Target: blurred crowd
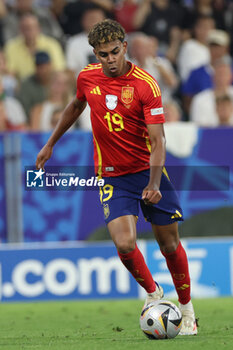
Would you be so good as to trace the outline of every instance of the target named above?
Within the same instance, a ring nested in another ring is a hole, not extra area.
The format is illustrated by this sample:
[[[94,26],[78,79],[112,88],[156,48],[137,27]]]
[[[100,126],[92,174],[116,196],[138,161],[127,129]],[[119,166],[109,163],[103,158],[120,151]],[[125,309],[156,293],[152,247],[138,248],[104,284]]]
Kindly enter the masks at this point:
[[[157,80],[161,88],[166,121],[170,123],[193,123],[198,126],[211,127],[220,126],[224,127],[233,126],[233,81],[232,77],[233,67],[232,57],[233,53],[233,2],[228,0],[26,0],[0,0],[0,132],[18,130],[49,131],[55,126],[61,115],[64,106],[71,100],[75,93],[77,75],[87,64],[97,62],[92,49],[88,44],[87,35],[92,26],[105,18],[115,19],[121,23],[127,32],[128,50],[128,59],[147,71]],[[91,129],[88,107],[73,128]]]

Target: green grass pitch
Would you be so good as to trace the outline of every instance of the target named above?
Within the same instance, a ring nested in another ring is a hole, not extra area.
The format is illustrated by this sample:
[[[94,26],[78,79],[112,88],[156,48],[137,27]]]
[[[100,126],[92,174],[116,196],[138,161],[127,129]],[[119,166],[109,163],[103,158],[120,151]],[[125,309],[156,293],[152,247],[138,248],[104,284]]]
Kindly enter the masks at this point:
[[[19,350],[23,349],[48,350],[125,350],[145,350],[149,349],[168,350],[208,350],[233,349],[233,298],[219,298],[217,299],[197,299],[193,301],[199,322],[199,331],[197,336],[178,336],[174,339],[168,340],[149,340],[144,336],[139,327],[139,317],[143,302],[139,300],[108,301],[46,302],[42,303],[0,304],[0,350]]]

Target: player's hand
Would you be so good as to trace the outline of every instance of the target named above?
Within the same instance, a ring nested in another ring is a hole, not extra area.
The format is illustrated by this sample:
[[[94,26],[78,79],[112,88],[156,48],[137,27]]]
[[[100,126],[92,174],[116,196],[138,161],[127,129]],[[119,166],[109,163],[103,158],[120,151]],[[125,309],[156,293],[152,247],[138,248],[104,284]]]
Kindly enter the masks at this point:
[[[36,162],[36,168],[39,169],[43,169],[44,171],[44,165],[49,158],[50,160],[50,158],[52,154],[53,150],[52,146],[50,146],[46,144],[41,150],[38,154]]]
[[[159,202],[162,197],[160,190],[151,189],[148,187],[146,187],[143,191],[142,195],[142,199],[143,199],[145,204],[147,205],[151,205],[156,204]]]

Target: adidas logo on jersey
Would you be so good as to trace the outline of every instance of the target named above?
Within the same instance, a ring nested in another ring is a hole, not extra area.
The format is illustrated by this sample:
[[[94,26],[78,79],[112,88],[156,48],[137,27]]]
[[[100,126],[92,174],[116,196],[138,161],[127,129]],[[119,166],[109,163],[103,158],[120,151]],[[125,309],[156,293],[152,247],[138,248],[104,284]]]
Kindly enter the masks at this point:
[[[93,94],[101,95],[101,92],[99,86],[97,86],[92,90],[91,89],[90,93]]]

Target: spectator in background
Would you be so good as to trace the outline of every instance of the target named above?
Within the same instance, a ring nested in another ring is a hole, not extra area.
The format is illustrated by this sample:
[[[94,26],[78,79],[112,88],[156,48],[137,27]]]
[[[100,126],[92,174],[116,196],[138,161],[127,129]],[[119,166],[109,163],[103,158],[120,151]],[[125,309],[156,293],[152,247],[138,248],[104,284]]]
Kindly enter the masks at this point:
[[[214,89],[208,89],[196,95],[193,99],[191,104],[190,113],[190,119],[200,126],[217,126],[219,122],[217,113],[216,104],[216,97],[224,95],[229,95],[233,102],[233,86],[231,85],[232,79],[232,74],[231,65],[221,62],[214,67]]]
[[[159,54],[167,57],[173,62],[177,54],[179,48],[181,37],[181,32],[180,28],[182,16],[182,10],[180,6],[172,4],[169,0],[146,0],[140,2],[138,7],[135,13],[134,20],[134,27],[138,30],[140,30],[151,36],[155,36],[159,41]]]
[[[135,31],[136,29],[134,25],[134,21],[133,19],[136,11],[138,7],[138,1],[136,0],[121,0],[119,1],[118,1],[114,9],[113,13],[115,18],[124,28],[127,33],[129,33]]]
[[[0,0],[0,47],[3,47],[4,42],[3,31],[3,21],[4,19],[7,15],[7,10],[5,2],[5,0]]]
[[[58,108],[54,110],[51,117],[51,129],[54,129],[61,117],[62,116],[63,108]]]
[[[165,119],[167,123],[174,122],[178,122],[182,121],[182,112],[181,108],[177,102],[173,99],[173,100],[168,101],[164,103],[164,111]]]
[[[214,22],[212,18],[208,16],[202,16],[198,17],[193,29],[193,35],[194,37],[183,42],[181,46],[179,54],[177,58],[177,64],[178,70],[181,80],[181,91],[183,99],[183,105],[185,113],[189,113],[190,104],[193,96],[202,90],[212,87],[212,80],[203,80],[202,85],[200,82],[201,90],[199,86],[198,89],[192,86],[192,75],[193,71],[195,71],[202,76],[202,72],[210,63],[210,54],[209,49],[207,46],[207,40],[209,33],[214,27]]]
[[[177,58],[177,65],[178,69],[182,82],[185,82],[188,78],[191,72],[195,69],[203,66],[210,63],[210,54],[207,45],[207,40],[209,33],[215,26],[214,22],[212,18],[208,16],[199,16],[196,21],[193,28],[193,36],[191,39],[184,41],[181,46],[179,54]]]
[[[76,85],[76,79],[81,70],[85,67],[90,63],[96,62],[96,57],[93,52],[93,48],[89,45],[88,40],[88,33],[93,26],[97,23],[101,21],[105,18],[105,13],[102,8],[95,5],[90,5],[84,12],[82,16],[81,22],[82,26],[82,32],[72,37],[67,41],[66,56],[67,67],[71,74],[71,80],[73,77],[73,82],[74,88]],[[90,113],[90,109],[88,104],[86,110],[84,110],[79,119],[79,123],[80,127],[84,130],[91,130]]]
[[[217,97],[216,98],[216,110],[218,118],[218,126],[233,126],[233,102],[230,96],[228,95],[222,95]]]
[[[16,90],[18,86],[18,84],[17,80],[13,75],[9,74],[8,70],[7,69],[5,56],[3,51],[1,49],[0,52],[0,74],[2,81],[2,83],[6,96],[10,96],[11,97],[15,96]]]
[[[67,3],[67,1],[65,0],[51,0],[49,6],[50,11],[52,14],[56,19],[62,29],[63,32],[66,38],[66,36],[67,32],[64,24],[66,23],[67,19],[67,17],[65,13],[65,7]]]
[[[5,53],[7,62],[8,70],[21,80],[35,73],[35,65],[34,58],[35,52],[40,51],[44,51],[48,53],[51,59],[51,63],[54,70],[64,70],[65,66],[65,61],[63,52],[61,46],[58,41],[48,36],[41,34],[38,20],[36,16],[32,14],[26,14],[21,17],[19,27],[20,25],[20,35],[15,38],[8,41],[5,46]]]
[[[210,56],[210,62],[197,68],[192,70],[188,78],[182,86],[182,92],[185,93],[186,97],[191,99],[195,95],[200,92],[206,89],[213,87],[213,68],[211,68],[221,61],[231,64],[233,63],[229,54],[229,46],[230,42],[228,34],[225,31],[217,29],[213,29],[208,32],[207,40]]]
[[[222,3],[220,7],[219,0],[216,1],[212,0],[193,0],[193,6],[187,7],[184,8],[183,18],[182,25],[183,31],[183,35],[184,39],[189,39],[192,35],[192,29],[198,17],[203,16],[207,16],[212,17],[215,23],[216,27],[225,30],[226,28],[225,19],[227,8],[227,2],[220,0]]]
[[[226,29],[229,34],[233,33],[233,3],[231,0],[228,5],[225,18],[226,18]],[[230,50],[231,56],[233,56],[233,44],[232,35],[231,37],[231,41]]]
[[[77,34],[82,31],[81,19],[83,14],[86,10],[94,5],[101,7],[104,11],[110,14],[113,9],[113,0],[81,0],[72,2],[68,2],[64,0],[52,0],[51,9],[55,15],[63,29],[64,33],[68,36],[72,36]]]
[[[47,99],[48,95],[48,89],[50,82],[52,73],[51,60],[49,55],[46,52],[40,51],[35,54],[35,63],[36,69],[35,73],[27,78],[22,82],[17,95],[18,100],[21,102],[24,108],[27,115],[28,121],[29,121],[30,114],[33,107],[37,104],[41,103]]]
[[[23,108],[18,100],[13,97],[10,97],[6,96],[2,82],[1,76],[0,78],[0,132],[7,131],[24,130],[26,127],[26,116],[24,111]]]
[[[33,14],[37,17],[40,24],[41,30],[44,34],[55,38],[60,41],[63,39],[63,32],[61,27],[56,19],[49,10],[50,9],[46,9],[39,7],[34,7],[34,0],[16,0],[14,7],[3,20],[3,24],[4,40],[5,42],[17,36],[18,34],[19,22],[21,17],[25,14],[29,13]]]
[[[34,0],[34,6],[37,7],[49,8],[51,1],[52,0]],[[69,1],[71,0],[67,0]]]
[[[54,111],[58,109],[64,109],[64,107],[71,99],[73,95],[71,91],[70,81],[67,72],[55,72],[50,82],[48,95],[48,99],[42,103],[37,105],[32,109],[30,117],[30,126],[31,130],[36,131],[47,131],[51,130],[52,126],[51,122]]]
[[[97,23],[101,21],[105,18],[105,14],[102,8],[96,6],[92,6],[85,11],[81,19],[82,28],[82,32],[78,34],[73,36],[67,41],[66,56],[67,68],[72,71],[75,77],[75,81],[78,75],[82,69],[90,63],[96,62],[96,58],[93,52],[93,48],[89,45],[88,40],[88,33],[93,26]]]
[[[170,62],[167,58],[163,57],[159,57],[157,54],[158,50],[158,40],[154,37],[150,37],[143,33],[138,32],[131,35],[130,39],[129,52],[133,62],[145,70],[154,77],[157,81],[160,87],[162,94],[163,102],[170,100],[174,91],[178,84],[178,79],[174,70]]]
[[[102,7],[102,9],[110,13],[113,9],[114,5],[114,0],[83,0],[87,2],[87,3],[91,3],[96,5]]]
[[[226,63],[228,63],[232,65],[232,59],[229,53],[230,42],[230,38],[227,32],[218,29],[214,29],[209,32],[207,39],[207,40],[209,47],[211,59],[211,65],[214,66],[219,62],[222,61]]]

